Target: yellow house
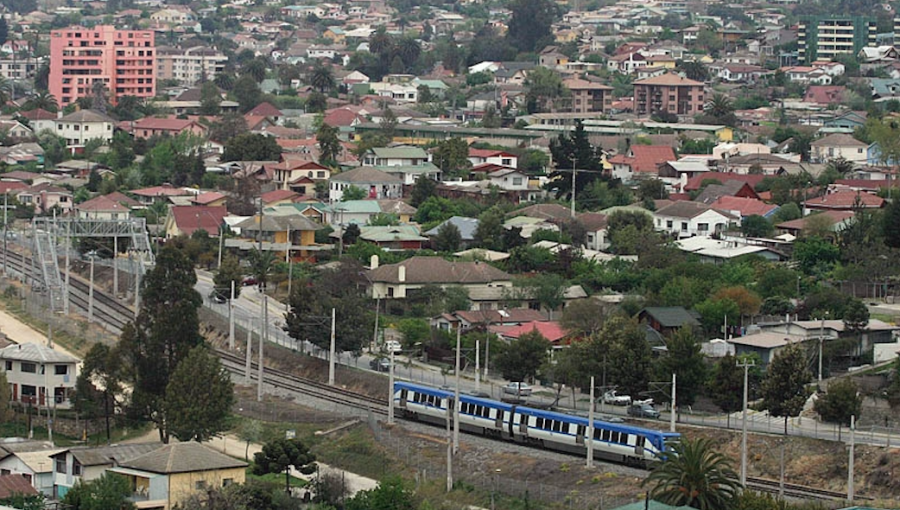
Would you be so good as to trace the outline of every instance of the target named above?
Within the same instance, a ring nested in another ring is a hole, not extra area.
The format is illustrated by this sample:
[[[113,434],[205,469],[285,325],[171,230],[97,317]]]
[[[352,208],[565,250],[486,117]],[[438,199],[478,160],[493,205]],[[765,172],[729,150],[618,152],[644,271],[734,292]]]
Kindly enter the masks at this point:
[[[335,27],[331,27],[322,34],[323,38],[332,40],[334,44],[343,44],[346,39],[346,35],[343,30]]]
[[[294,208],[279,207],[268,210],[261,218],[257,215],[249,218],[235,225],[235,229],[240,231],[240,237],[244,238],[249,248],[255,248],[257,242],[262,241],[263,249],[279,252],[279,256],[283,258],[288,241],[293,256],[304,260],[313,258],[314,252],[323,249],[315,244],[315,232],[323,227],[309,219]],[[241,248],[241,243],[228,242],[226,245]]]
[[[125,477],[131,485],[133,493],[129,499],[141,510],[170,510],[194,495],[215,488],[244,483],[245,479],[247,463],[218,452],[197,442],[185,442],[166,445],[151,452],[120,463],[109,471]]]
[[[669,55],[654,55],[650,56],[646,56],[644,60],[648,63],[645,65],[649,68],[660,67],[667,69],[675,69],[676,65],[676,60]]]

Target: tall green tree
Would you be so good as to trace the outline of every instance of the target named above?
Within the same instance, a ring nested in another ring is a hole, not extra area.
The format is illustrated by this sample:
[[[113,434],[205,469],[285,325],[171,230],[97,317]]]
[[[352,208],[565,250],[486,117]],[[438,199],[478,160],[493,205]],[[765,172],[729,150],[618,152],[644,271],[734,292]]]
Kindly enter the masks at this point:
[[[76,483],[74,487],[67,492],[61,501],[73,510],[132,510],[136,508],[135,504],[128,499],[132,494],[132,488],[127,478],[121,475],[107,472],[102,474],[101,477],[87,482],[80,481]]]
[[[558,11],[556,5],[548,0],[514,0],[508,7],[512,13],[507,32],[507,41],[520,52],[532,52],[540,49],[541,45],[551,42],[551,27],[558,15]]]
[[[900,198],[894,198],[886,207],[882,215],[882,228],[885,245],[891,248],[900,248]]]
[[[417,179],[411,191],[410,200],[410,204],[414,207],[418,207],[427,200],[434,195],[437,185],[435,181],[421,174]]]
[[[319,149],[319,160],[320,164],[334,168],[338,167],[338,159],[343,152],[343,148],[340,142],[338,128],[323,123],[317,131],[316,138]]]
[[[546,338],[536,331],[532,331],[523,335],[518,339],[513,341],[498,354],[493,357],[492,363],[506,379],[513,381],[532,381],[536,376],[548,357],[551,345]]]
[[[246,133],[237,136],[226,141],[222,157],[222,161],[278,161],[282,151],[275,138],[257,133]]]
[[[207,441],[228,429],[227,420],[235,400],[233,385],[229,374],[222,366],[218,357],[211,353],[203,344],[194,348],[178,365],[172,375],[166,390],[165,404],[167,420],[167,426],[172,434],[181,441]]]
[[[725,413],[729,421],[728,425],[730,428],[730,414],[743,409],[743,384],[742,369],[737,366],[737,359],[729,353],[716,362],[712,370],[712,376],[708,384],[708,393],[714,403]]]
[[[459,250],[461,240],[461,234],[457,226],[449,222],[440,226],[438,230],[437,235],[434,240],[434,247],[437,251],[454,253]]]
[[[576,172],[575,186],[576,190],[576,197],[591,184],[602,177],[601,149],[592,146],[582,123],[578,122],[574,130],[568,133],[562,133],[555,139],[551,139],[550,150],[557,169],[550,174],[551,190],[555,191],[556,198],[570,198],[572,191],[572,175],[573,165]]]
[[[218,115],[220,111],[220,106],[222,99],[219,89],[214,82],[208,81],[201,86],[201,103],[199,113],[202,115]]]
[[[105,344],[96,343],[88,352],[84,359],[81,371],[76,381],[75,408],[81,415],[83,419],[104,418],[107,440],[111,441],[111,420],[121,409],[124,402],[123,394],[124,390],[123,381],[125,369],[122,365],[122,359],[118,353]]]
[[[213,279],[215,292],[229,300],[232,296],[231,294],[232,284],[234,289],[234,297],[239,298],[242,286],[243,272],[238,259],[232,255],[226,255],[223,259],[222,264],[217,270]]]
[[[859,389],[851,378],[839,378],[829,383],[826,393],[817,399],[814,406],[815,411],[819,414],[823,421],[849,426],[852,416],[859,418],[862,408],[862,398],[859,393]]]
[[[784,417],[784,425],[785,435],[788,431],[788,418],[799,415],[809,395],[807,385],[812,379],[805,354],[799,345],[791,344],[779,352],[768,365],[765,378],[762,383],[761,391],[763,400],[760,408],[768,410],[771,416]]]
[[[647,388],[652,370],[651,349],[643,329],[637,321],[619,316],[614,316],[608,320],[598,336],[604,339],[608,348],[608,377],[607,384],[614,384],[630,395],[639,395]]]
[[[341,202],[357,200],[362,200],[366,198],[367,194],[365,190],[361,188],[354,185],[350,185],[342,191]]]
[[[117,350],[124,359],[124,366],[129,367],[128,375],[133,388],[131,406],[132,413],[139,418],[150,420],[156,424],[162,442],[168,442],[170,436],[168,428],[164,403],[166,390],[171,376],[178,364],[195,347],[203,342],[199,329],[198,311],[203,302],[200,294],[194,289],[197,279],[192,263],[182,251],[172,245],[167,245],[158,251],[155,267],[144,278],[141,293],[141,307],[135,322],[124,327]]]
[[[656,364],[656,372],[659,380],[671,380],[672,374],[676,374],[677,405],[692,406],[707,380],[707,370],[705,358],[700,349],[700,343],[694,335],[693,331],[688,327],[682,327],[666,339],[667,353],[659,358]]]
[[[5,371],[0,371],[0,423],[7,423],[13,419],[13,411],[10,405],[11,399],[10,389],[7,377]]]
[[[559,74],[552,70],[545,67],[537,67],[531,71],[525,81],[526,93],[526,107],[529,113],[537,113],[549,111],[554,102],[560,98],[568,97],[572,94],[564,85]]]
[[[442,173],[447,177],[468,177],[468,172],[472,165],[468,158],[469,148],[467,141],[463,138],[449,138],[449,139],[439,142],[432,155],[432,161],[436,162]]]
[[[334,88],[335,82],[331,67],[326,66],[320,63],[317,63],[310,72],[308,78],[310,84],[317,89],[321,94]]]
[[[262,451],[254,454],[253,474],[262,475],[272,473],[285,473],[286,491],[290,492],[290,471],[292,467],[301,473],[308,475],[316,472],[316,456],[309,452],[309,448],[298,439],[276,439],[263,445]]]
[[[420,507],[415,504],[414,492],[400,477],[390,477],[379,482],[376,488],[357,493],[345,506],[346,510],[414,510]]]
[[[493,250],[501,250],[504,248],[501,244],[504,229],[503,225],[504,217],[502,211],[497,208],[492,208],[483,212],[478,218],[478,225],[473,236],[476,244],[480,247]]]
[[[235,81],[231,92],[235,99],[239,104],[241,111],[245,113],[257,106],[261,101],[262,93],[256,80],[251,75],[243,75]]]
[[[684,439],[673,446],[673,453],[665,461],[658,464],[642,484],[650,487],[650,498],[672,506],[688,506],[701,510],[728,510],[739,492],[738,476],[734,471],[730,460],[722,454],[715,451],[713,444],[709,439],[700,439],[694,440]]]

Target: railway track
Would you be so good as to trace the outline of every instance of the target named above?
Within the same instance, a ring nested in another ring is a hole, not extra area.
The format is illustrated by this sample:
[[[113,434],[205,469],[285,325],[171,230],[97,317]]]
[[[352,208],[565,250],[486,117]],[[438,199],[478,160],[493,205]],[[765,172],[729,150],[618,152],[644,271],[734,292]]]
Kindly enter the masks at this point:
[[[839,492],[795,484],[784,483],[784,495],[790,497],[803,499],[834,500],[846,500],[848,494]],[[780,481],[761,478],[747,477],[747,484],[748,487],[761,492],[765,492],[777,494],[781,492]],[[872,500],[873,498],[865,496],[856,496],[856,499],[863,500]]]
[[[276,387],[329,402],[372,412],[380,415],[387,416],[388,401],[371,397],[340,388],[333,387],[321,382],[293,375],[286,372],[270,368],[265,368],[264,382]],[[246,360],[230,352],[220,349],[214,350],[222,361],[223,366],[230,372],[241,376],[245,376]],[[251,380],[258,380],[258,362],[251,362]]]

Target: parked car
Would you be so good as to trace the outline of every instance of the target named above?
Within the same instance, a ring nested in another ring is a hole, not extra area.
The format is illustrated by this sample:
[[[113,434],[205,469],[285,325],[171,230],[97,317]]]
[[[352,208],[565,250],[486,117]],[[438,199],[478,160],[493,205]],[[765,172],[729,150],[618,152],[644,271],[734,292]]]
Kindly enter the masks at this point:
[[[633,402],[631,396],[625,395],[618,395],[615,390],[610,390],[603,394],[603,399],[604,403],[608,404],[624,406],[629,405]]]
[[[226,296],[214,289],[209,295],[209,298],[214,302],[218,304],[224,304],[229,300]]]
[[[514,395],[518,397],[529,397],[532,392],[532,388],[527,384],[523,382],[511,382],[504,386],[503,387],[503,394],[509,394]]]
[[[399,341],[393,340],[387,340],[384,344],[384,348],[386,352],[391,353],[398,354],[402,353],[402,345]]]
[[[378,372],[388,372],[390,369],[390,361],[385,358],[376,358],[371,360],[369,364],[371,369]]]
[[[651,405],[647,403],[631,404],[627,410],[627,414],[634,417],[658,419],[660,417],[660,413]]]
[[[245,276],[242,281],[242,285],[244,286],[248,286],[255,285],[258,283],[256,277],[251,275],[252,276]]]

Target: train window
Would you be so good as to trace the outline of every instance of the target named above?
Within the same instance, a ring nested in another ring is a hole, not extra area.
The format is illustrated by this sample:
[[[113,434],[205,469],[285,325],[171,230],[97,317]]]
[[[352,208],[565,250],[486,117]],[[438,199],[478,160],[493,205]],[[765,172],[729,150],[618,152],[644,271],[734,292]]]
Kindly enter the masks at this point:
[[[601,435],[603,431],[602,429],[596,428],[595,427],[593,436],[594,440],[599,440],[601,439]]]
[[[601,440],[606,442],[610,441],[610,439],[611,431],[607,430],[603,430],[602,433]]]
[[[645,443],[646,438],[643,436],[638,435],[636,438],[636,442],[635,446],[639,448],[643,448]]]
[[[490,416],[490,408],[486,407],[487,406],[482,406],[481,411],[481,416],[487,418],[491,417]]]
[[[535,423],[535,427],[538,428],[543,429],[543,418],[536,418]]]
[[[618,432],[612,432],[611,438],[611,442],[615,443],[619,443],[620,441],[620,433]]]
[[[554,432],[562,432],[564,423],[560,421],[554,421]]]

